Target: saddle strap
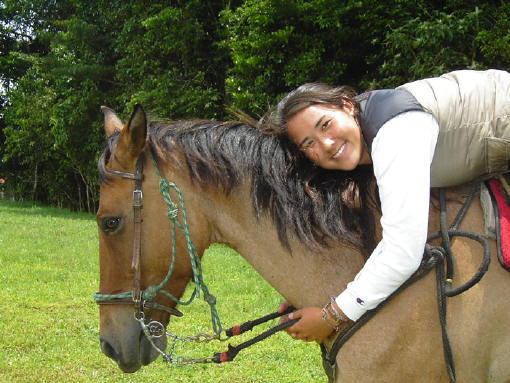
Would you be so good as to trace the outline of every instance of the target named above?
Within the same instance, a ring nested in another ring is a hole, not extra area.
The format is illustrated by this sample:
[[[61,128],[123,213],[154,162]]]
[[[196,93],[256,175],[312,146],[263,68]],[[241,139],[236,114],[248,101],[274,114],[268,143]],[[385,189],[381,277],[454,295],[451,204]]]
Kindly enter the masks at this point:
[[[448,375],[452,383],[456,382],[454,359],[446,327],[446,297],[452,297],[458,295],[467,290],[479,282],[488,269],[491,256],[490,243],[482,236],[474,233],[457,230],[461,223],[474,197],[477,193],[480,184],[476,182],[468,198],[460,210],[453,224],[448,228],[446,222],[446,200],[444,188],[440,190],[440,217],[441,231],[428,236],[427,242],[437,239],[442,237],[442,243],[438,246],[432,246],[426,243],[424,256],[419,269],[391,295],[374,309],[366,312],[362,317],[345,328],[336,338],[329,352],[322,343],[321,347],[324,367],[330,383],[335,381],[331,379],[331,374],[334,377],[337,354],[343,345],[380,310],[397,295],[410,285],[426,276],[432,269],[436,267],[437,288],[440,322],[442,330],[443,346]],[[479,242],[484,247],[484,256],[481,264],[476,274],[467,282],[456,289],[452,289],[453,273],[453,256],[450,245],[450,239],[455,236],[463,236]]]

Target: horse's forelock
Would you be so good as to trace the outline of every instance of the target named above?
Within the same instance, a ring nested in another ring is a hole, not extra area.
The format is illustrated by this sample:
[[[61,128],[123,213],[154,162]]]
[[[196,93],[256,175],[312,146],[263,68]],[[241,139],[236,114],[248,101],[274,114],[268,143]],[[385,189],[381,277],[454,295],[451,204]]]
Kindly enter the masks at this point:
[[[118,131],[113,134],[107,138],[106,142],[106,146],[99,158],[98,163],[98,175],[99,173],[98,182],[99,184],[106,183],[110,181],[112,177],[106,170],[106,165],[114,151],[117,139],[121,131]]]

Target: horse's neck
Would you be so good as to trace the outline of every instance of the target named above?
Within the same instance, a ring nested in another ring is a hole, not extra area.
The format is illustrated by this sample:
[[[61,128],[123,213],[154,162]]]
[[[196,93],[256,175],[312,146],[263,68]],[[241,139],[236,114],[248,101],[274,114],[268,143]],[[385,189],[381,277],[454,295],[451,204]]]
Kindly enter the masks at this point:
[[[345,246],[321,252],[313,251],[297,241],[291,240],[291,251],[287,250],[281,243],[278,238],[276,229],[270,218],[264,213],[258,220],[255,216],[250,199],[249,187],[245,187],[227,197],[217,194],[213,197],[215,206],[210,206],[209,220],[213,229],[211,241],[225,243],[240,253],[257,271],[268,282],[287,299],[297,306],[320,305],[324,304],[330,296],[339,294],[361,268],[364,261],[362,255],[357,251]]]
[[[200,253],[212,243],[224,243],[236,250],[254,267],[256,271],[282,295],[293,304],[299,307],[325,304],[331,295],[338,295],[354,277],[365,261],[361,253],[347,246],[341,246],[319,252],[313,251],[298,241],[290,239],[291,251],[285,248],[279,240],[276,227],[267,213],[262,211],[260,219],[256,217],[252,206],[249,181],[243,184],[228,195],[222,190],[202,189],[197,182],[191,182],[186,169],[173,165],[170,160],[165,167],[168,177],[181,187],[188,209],[193,240]],[[181,158],[181,165],[186,162]]]

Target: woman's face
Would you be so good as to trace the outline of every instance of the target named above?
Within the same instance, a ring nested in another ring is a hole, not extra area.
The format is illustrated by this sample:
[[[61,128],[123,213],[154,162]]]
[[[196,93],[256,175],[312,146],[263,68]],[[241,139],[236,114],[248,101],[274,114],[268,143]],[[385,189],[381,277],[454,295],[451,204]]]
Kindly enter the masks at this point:
[[[317,165],[325,169],[346,170],[352,170],[361,164],[367,164],[372,163],[359,127],[354,117],[354,106],[350,103],[346,102],[343,108],[330,105],[317,104],[311,105],[300,111],[287,120],[287,130],[290,138],[307,157]]]

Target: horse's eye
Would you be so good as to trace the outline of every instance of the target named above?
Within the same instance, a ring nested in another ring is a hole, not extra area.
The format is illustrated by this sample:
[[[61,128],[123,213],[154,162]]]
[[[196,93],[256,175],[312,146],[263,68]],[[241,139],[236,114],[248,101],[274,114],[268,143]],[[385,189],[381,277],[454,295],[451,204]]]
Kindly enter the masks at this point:
[[[121,221],[121,217],[107,217],[101,220],[101,228],[106,234],[110,234],[116,231],[119,227]]]

